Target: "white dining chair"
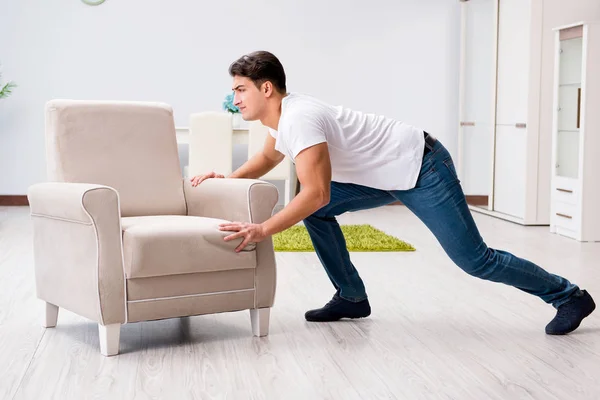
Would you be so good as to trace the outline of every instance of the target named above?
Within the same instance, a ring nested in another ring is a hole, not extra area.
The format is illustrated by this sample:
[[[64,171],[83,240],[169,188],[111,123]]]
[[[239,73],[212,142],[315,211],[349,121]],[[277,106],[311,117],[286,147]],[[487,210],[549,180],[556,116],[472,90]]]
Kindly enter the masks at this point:
[[[197,175],[208,173],[212,171],[225,175],[229,175],[232,171],[233,128],[231,115],[223,112],[216,112],[208,111],[191,114],[189,124],[189,163],[186,175],[190,177]]]

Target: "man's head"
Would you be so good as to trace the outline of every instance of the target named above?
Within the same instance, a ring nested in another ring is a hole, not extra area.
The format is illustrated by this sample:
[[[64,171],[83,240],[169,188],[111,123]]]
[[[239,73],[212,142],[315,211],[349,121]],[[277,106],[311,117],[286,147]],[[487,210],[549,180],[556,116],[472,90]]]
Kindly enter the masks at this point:
[[[258,51],[243,56],[231,64],[229,68],[229,73],[233,77],[234,105],[240,108],[241,113],[244,120],[249,121],[264,118],[271,105],[275,105],[286,93],[286,78],[283,66],[277,58],[271,53],[264,51]]]

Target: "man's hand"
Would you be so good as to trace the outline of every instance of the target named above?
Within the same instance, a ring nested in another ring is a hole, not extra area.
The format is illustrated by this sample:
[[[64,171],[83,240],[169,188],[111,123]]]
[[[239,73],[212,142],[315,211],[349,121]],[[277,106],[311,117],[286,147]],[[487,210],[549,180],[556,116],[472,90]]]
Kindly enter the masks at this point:
[[[193,186],[194,187],[198,185],[203,181],[207,179],[214,178],[224,178],[224,175],[215,173],[216,172],[210,172],[210,173],[202,175],[194,176],[194,177],[190,179],[192,187]]]
[[[232,231],[237,232],[225,237],[224,240],[228,241],[243,237],[245,238],[240,245],[234,250],[239,253],[249,242],[257,243],[265,239],[266,236],[264,228],[261,224],[257,224],[238,222],[227,222],[219,225],[221,231]]]

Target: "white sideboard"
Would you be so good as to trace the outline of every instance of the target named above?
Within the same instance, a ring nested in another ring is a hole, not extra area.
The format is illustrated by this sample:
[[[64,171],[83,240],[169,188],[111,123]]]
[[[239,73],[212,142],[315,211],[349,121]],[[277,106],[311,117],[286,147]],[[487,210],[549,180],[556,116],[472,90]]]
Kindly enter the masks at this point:
[[[552,165],[551,218],[550,231],[581,241],[600,241],[600,179],[597,175],[600,171],[600,23],[591,23],[580,22],[569,25],[555,28],[555,57]]]
[[[244,145],[248,144],[248,129],[234,128],[233,131],[233,145],[241,144],[245,144]],[[176,132],[177,142],[180,144],[189,144],[189,127],[185,126],[176,127]]]

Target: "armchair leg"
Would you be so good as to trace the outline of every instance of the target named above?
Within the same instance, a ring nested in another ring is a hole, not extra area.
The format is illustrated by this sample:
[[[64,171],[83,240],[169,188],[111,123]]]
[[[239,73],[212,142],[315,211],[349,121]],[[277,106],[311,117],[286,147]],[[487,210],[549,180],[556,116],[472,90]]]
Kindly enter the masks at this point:
[[[43,324],[43,327],[47,328],[51,328],[56,327],[59,309],[59,307],[53,304],[47,302],[43,302],[45,303],[45,312]]]
[[[251,322],[253,334],[255,336],[267,336],[269,330],[270,308],[261,308],[257,309],[250,309]]]
[[[113,356],[118,354],[119,350],[120,332],[121,324],[103,325],[99,324],[99,334],[101,354],[105,356]]]

